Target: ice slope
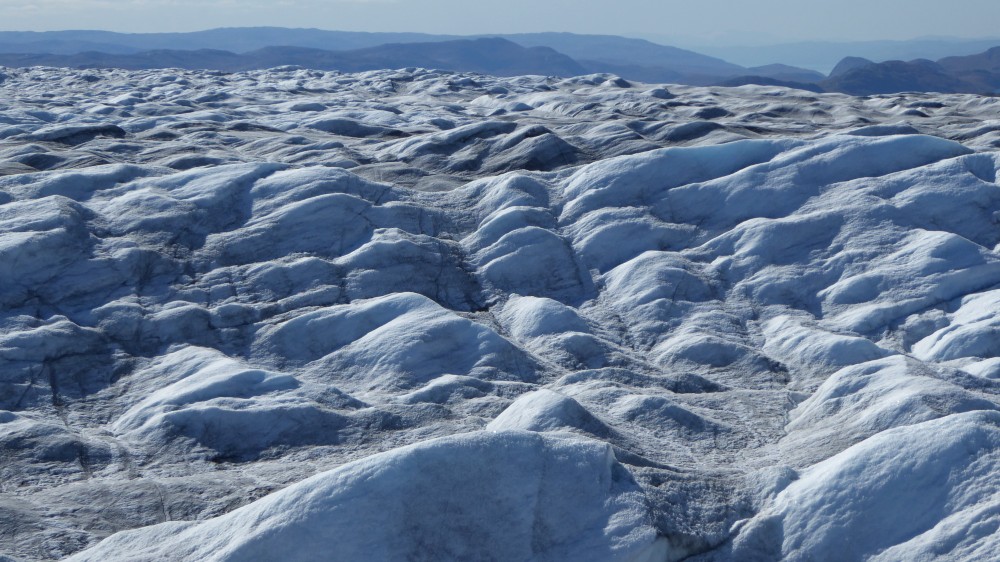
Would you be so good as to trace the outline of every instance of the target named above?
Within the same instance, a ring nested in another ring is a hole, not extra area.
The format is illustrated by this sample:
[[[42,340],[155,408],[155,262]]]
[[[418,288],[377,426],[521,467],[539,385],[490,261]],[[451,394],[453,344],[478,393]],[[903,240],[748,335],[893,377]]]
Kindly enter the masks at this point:
[[[120,533],[70,560],[106,560],[125,556],[131,560],[189,559],[194,560],[416,560],[577,560],[646,562],[664,557],[666,546],[650,523],[642,492],[615,458],[608,444],[527,432],[507,431],[469,434],[433,440],[362,459],[308,479],[226,515],[200,523],[166,523],[138,531]]]
[[[856,559],[886,560],[959,559],[991,559],[999,547],[996,530],[1000,482],[994,473],[1000,451],[1000,415],[993,411],[951,415],[946,418],[887,430],[808,469],[777,496],[771,506],[748,522],[735,539],[731,555],[737,559],[774,558],[789,560],[833,560]]]
[[[15,560],[133,560],[364,559],[629,560],[642,561],[988,559],[1000,556],[997,484],[1000,279],[1000,134],[996,98],[915,94],[860,98],[763,87],[716,89],[631,84],[612,76],[498,78],[412,69],[346,75],[288,68],[248,73],[79,71],[41,69],[3,70],[0,133],[0,554]]]

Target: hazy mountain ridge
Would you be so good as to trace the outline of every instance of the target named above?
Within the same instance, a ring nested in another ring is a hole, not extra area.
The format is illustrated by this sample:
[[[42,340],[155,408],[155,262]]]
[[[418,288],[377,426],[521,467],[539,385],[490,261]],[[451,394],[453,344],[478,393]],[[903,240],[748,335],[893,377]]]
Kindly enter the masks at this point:
[[[639,67],[668,69],[682,74],[727,76],[742,73],[744,68],[723,60],[680,48],[657,44],[646,40],[607,35],[585,35],[566,33],[536,33],[526,34],[503,35],[501,36],[524,46],[548,46],[579,60],[584,60],[597,63],[620,64],[626,63]]]
[[[806,41],[779,43],[768,45],[722,46],[714,45],[703,45],[692,48],[713,56],[719,57],[747,66],[755,66],[777,62],[810,69],[824,73],[830,72],[840,60],[848,56],[870,59],[874,61],[927,59],[934,60],[950,56],[963,56],[976,54],[1000,44],[1000,37],[975,39],[947,38],[920,38],[909,40],[859,41]]]
[[[65,55],[0,54],[0,65],[19,67],[36,65],[78,68],[119,68],[132,70],[158,68],[205,69],[231,72],[287,66],[299,66],[320,70],[337,70],[347,72],[393,68],[418,67],[477,72],[502,76],[533,74],[568,76],[586,74],[587,70],[574,60],[547,47],[526,48],[503,39],[493,38],[410,44],[390,44],[351,51],[330,51],[301,47],[267,47],[241,54],[226,51],[205,49],[193,50],[160,50],[123,54],[89,52]]]
[[[378,58],[372,54],[393,44],[419,45],[429,43],[447,45],[459,52],[469,39],[502,38],[526,47],[547,47],[574,59],[584,70],[576,73],[613,72],[640,81],[702,84],[711,84],[723,78],[747,74],[746,69],[719,59],[683,49],[653,43],[646,40],[607,35],[586,35],[567,33],[541,33],[479,36],[435,35],[412,33],[372,33],[276,28],[224,28],[188,33],[127,34],[95,31],[25,32],[0,32],[0,54],[0,64],[15,65],[45,64],[70,67],[111,66],[134,69],[148,67],[168,67],[171,60],[182,68],[209,68],[228,71],[267,67],[274,64],[274,58],[262,55],[261,50],[277,47],[294,47],[336,52],[340,55],[314,53],[295,59],[287,58],[281,63],[327,69],[354,70],[421,65],[418,58],[403,59],[399,56]],[[209,58],[199,67],[196,58],[177,54],[172,51],[201,49],[239,53],[240,58]],[[508,66],[520,66],[524,73],[548,73],[545,65],[532,68],[530,60],[516,61],[512,57]],[[161,63],[152,54],[141,58],[123,56],[114,59],[106,54],[135,55],[150,52],[170,52]],[[458,70],[479,71],[486,67],[475,63]],[[759,69],[752,74],[771,76],[771,70]],[[447,54],[446,59],[460,60],[462,53]],[[24,54],[62,55],[66,58],[44,56],[30,57]],[[381,59],[381,67],[366,62]],[[791,70],[786,67],[776,71],[783,75]],[[803,69],[790,69],[802,75]],[[772,76],[783,80],[787,76]]]
[[[413,33],[328,31],[317,29],[269,27],[249,27],[245,28],[219,28],[193,32],[125,33],[102,31],[77,30],[33,32],[0,31],[0,44],[5,49],[23,45],[32,45],[36,48],[48,47],[51,54],[74,54],[85,51],[101,50],[99,45],[113,45],[119,50],[134,52],[153,50],[202,49],[226,50],[238,53],[252,51],[271,46],[291,46],[330,50],[355,50],[393,43],[437,42],[458,39],[469,39],[462,36]],[[82,49],[77,50],[74,45],[81,45]]]
[[[842,60],[827,79],[820,82],[821,86],[828,90],[860,95],[891,93],[905,91],[933,91],[945,93],[991,93],[1000,91],[1000,47],[995,47],[985,52],[973,55],[947,57],[935,62],[924,59],[908,61],[889,61],[877,63],[859,57],[849,57]]]
[[[473,37],[411,33],[372,33],[276,28],[225,28],[187,33],[128,34],[94,31],[30,32],[0,32],[0,65],[19,67],[41,65],[80,68],[163,68],[210,69],[230,72],[288,66],[349,72],[390,68],[421,67],[486,73],[504,76],[531,74],[569,76],[593,73],[613,73],[628,79],[648,82],[735,86],[748,84],[773,85],[862,95],[903,91],[928,91],[986,93],[1000,89],[1000,72],[997,68],[1000,50],[994,49],[976,55],[947,57],[936,63],[924,61],[874,63],[862,57],[843,57],[828,77],[812,70],[776,63],[747,68],[688,50],[625,37],[563,33],[539,33]],[[14,52],[31,49],[36,53]]]

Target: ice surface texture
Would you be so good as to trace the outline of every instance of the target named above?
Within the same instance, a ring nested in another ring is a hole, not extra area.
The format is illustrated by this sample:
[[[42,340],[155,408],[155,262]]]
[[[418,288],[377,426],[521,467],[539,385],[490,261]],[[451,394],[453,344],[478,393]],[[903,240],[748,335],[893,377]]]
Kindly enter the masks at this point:
[[[922,94],[856,98],[765,87],[717,89],[631,84],[611,76],[498,78],[412,69],[348,75],[285,68],[251,73],[4,70],[0,113],[0,554],[16,560],[499,560],[983,560],[1000,556],[1000,339],[1000,207],[998,98]]]

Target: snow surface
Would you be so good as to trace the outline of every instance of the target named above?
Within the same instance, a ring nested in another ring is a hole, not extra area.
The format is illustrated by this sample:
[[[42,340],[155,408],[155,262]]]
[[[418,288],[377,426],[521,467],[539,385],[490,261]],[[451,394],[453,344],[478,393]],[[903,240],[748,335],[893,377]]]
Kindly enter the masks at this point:
[[[605,443],[531,432],[473,432],[429,441],[365,458],[308,479],[223,516],[200,523],[169,522],[136,531],[121,532],[71,560],[100,561],[117,558],[125,551],[131,560],[162,560],[174,558],[197,560],[401,560],[595,560],[644,562],[665,556],[665,541],[657,540],[641,490]]]
[[[1000,217],[998,97],[914,94],[859,98],[756,86],[727,89],[631,84],[611,76],[499,78],[413,69],[347,75],[288,68],[244,73],[35,69],[4,69],[0,114],[0,560],[625,560],[984,560],[1000,558]]]

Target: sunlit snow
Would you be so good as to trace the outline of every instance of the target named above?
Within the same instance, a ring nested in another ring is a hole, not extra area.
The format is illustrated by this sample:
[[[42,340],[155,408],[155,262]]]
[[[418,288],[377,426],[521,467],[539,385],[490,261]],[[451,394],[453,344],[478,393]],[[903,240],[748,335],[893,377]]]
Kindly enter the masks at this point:
[[[748,560],[985,560],[997,557],[1000,519],[1000,186],[1000,97],[908,94],[863,98],[754,86],[729,89],[632,84],[611,76],[498,78],[412,69],[347,75],[289,68],[244,73],[38,69],[3,70],[0,81],[0,552],[17,560],[443,560],[703,561]]]

